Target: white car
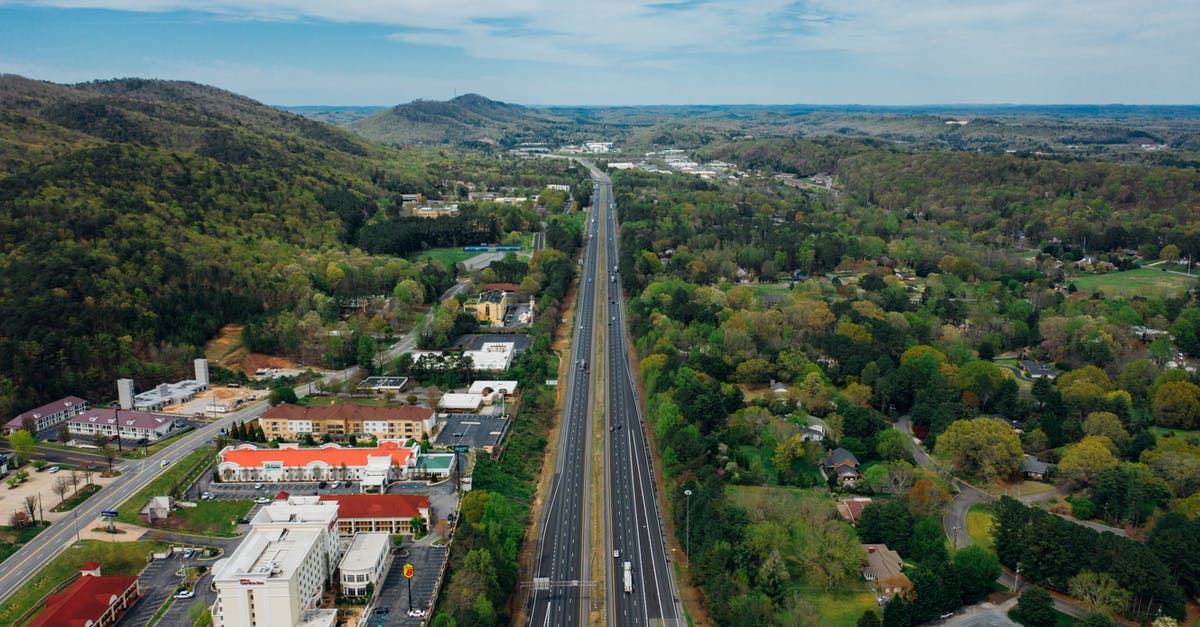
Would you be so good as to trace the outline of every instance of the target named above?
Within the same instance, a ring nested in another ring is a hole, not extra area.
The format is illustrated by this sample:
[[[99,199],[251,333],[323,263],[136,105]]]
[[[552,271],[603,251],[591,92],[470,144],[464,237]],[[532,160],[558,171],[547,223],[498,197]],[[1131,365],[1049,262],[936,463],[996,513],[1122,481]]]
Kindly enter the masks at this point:
[[[194,591],[190,590],[182,590],[173,595],[177,599],[189,599],[194,597],[195,595]]]
[[[341,485],[340,481],[334,481],[330,486],[331,489],[336,489],[340,487]]]
[[[407,611],[407,616],[412,617],[422,617],[426,615],[426,611],[423,609],[419,609],[415,608]]]
[[[620,550],[618,549],[614,549],[613,554],[613,558],[616,559],[620,557]]]
[[[53,466],[48,469],[49,474],[50,473],[56,473],[60,471],[60,467],[58,466]]]
[[[272,500],[268,498],[269,497],[262,496],[255,499],[254,502],[258,504],[266,504],[270,502]]]

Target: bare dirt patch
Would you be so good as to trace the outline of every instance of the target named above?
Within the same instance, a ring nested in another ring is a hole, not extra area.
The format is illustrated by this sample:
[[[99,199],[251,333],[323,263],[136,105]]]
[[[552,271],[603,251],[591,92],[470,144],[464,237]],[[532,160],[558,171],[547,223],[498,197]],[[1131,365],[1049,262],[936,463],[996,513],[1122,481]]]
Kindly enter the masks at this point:
[[[248,376],[253,376],[257,370],[265,368],[296,369],[304,370],[307,366],[296,361],[283,357],[248,352],[242,342],[243,325],[229,324],[221,328],[217,336],[208,342],[205,346],[204,352],[207,359],[214,364],[233,370],[241,370]]]

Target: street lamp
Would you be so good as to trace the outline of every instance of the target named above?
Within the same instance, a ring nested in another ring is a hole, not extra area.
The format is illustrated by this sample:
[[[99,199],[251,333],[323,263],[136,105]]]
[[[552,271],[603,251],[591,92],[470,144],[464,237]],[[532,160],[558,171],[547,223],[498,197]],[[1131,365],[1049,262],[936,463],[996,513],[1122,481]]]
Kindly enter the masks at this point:
[[[685,489],[684,492],[686,499],[686,512],[685,535],[685,551],[690,562],[690,497],[693,491],[689,489]]]

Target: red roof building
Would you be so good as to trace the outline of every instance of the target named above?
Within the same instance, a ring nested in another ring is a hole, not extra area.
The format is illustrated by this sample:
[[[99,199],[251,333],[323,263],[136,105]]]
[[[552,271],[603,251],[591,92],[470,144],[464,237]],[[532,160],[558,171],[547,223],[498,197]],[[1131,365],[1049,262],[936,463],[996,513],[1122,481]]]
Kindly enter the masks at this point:
[[[62,399],[22,413],[10,420],[5,425],[6,431],[11,434],[20,429],[24,428],[26,420],[30,422],[35,431],[40,431],[57,425],[81,413],[87,409],[87,403],[84,399],[73,396],[69,396]]]
[[[141,595],[137,576],[100,576],[100,564],[91,561],[82,568],[80,576],[61,593],[50,595],[46,600],[46,608],[31,621],[26,627],[106,627],[114,625],[127,608]]]
[[[281,444],[278,449],[262,448],[249,444],[225,448],[220,453],[221,461],[218,465],[218,474],[223,481],[236,482],[254,481],[259,482],[343,480],[360,480],[365,487],[379,487],[388,481],[406,478],[415,461],[419,446],[406,447],[395,441],[384,441],[374,448],[346,447],[331,443],[316,447],[301,447],[293,443]]]
[[[358,495],[320,495],[320,500],[338,503],[338,516],[339,536],[351,536],[358,532],[384,532],[392,534],[407,535],[412,534],[411,522],[414,517],[421,517],[425,522],[426,529],[430,529],[432,517],[431,504],[426,496],[401,494],[362,494]]]

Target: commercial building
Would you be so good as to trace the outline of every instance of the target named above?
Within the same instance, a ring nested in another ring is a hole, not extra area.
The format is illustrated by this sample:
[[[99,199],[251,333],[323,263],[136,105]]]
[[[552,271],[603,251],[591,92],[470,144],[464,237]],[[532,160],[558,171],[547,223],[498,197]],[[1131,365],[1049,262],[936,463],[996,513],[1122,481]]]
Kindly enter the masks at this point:
[[[431,505],[427,497],[420,495],[396,494],[361,494],[357,495],[322,495],[318,498],[323,502],[330,502],[338,504],[338,534],[344,537],[366,532],[377,532],[395,535],[411,535],[413,532],[411,524],[414,517],[421,517],[425,522],[426,529],[432,528],[432,518]]]
[[[343,447],[337,444],[326,444],[319,447],[302,447],[293,443],[285,443],[276,448],[260,448],[251,444],[225,447],[220,453],[221,460],[217,467],[219,477],[226,482],[256,482],[350,480],[360,481],[363,489],[380,488],[390,481],[408,478],[419,450],[417,443],[405,448],[400,442],[388,440],[373,448]]]
[[[41,431],[58,425],[86,410],[87,401],[78,397],[70,396],[59,400],[19,414],[5,424],[5,429],[10,435],[17,430],[24,428],[25,422],[30,421],[35,431]]]
[[[347,403],[337,403],[326,406],[306,407],[283,403],[270,409],[258,419],[267,439],[296,440],[308,434],[318,439],[327,434],[333,439],[341,439],[350,435],[363,436],[374,436],[381,439],[421,438],[433,429],[435,417],[432,409],[414,405],[378,407]]]
[[[141,595],[137,576],[101,576],[101,564],[90,561],[81,567],[80,575],[62,592],[49,595],[45,601],[45,609],[26,625],[30,627],[108,627],[115,624],[122,615]]]
[[[475,301],[463,304],[464,311],[473,313],[476,319],[481,322],[485,322],[493,326],[502,325],[508,304],[508,293],[500,290],[488,290],[480,293]]]
[[[491,404],[515,393],[517,389],[518,382],[514,380],[479,380],[471,384],[467,393],[480,395],[484,404]]]
[[[483,398],[480,394],[460,393],[447,393],[442,396],[438,403],[438,408],[446,412],[459,413],[477,413],[483,402]]]
[[[355,533],[338,566],[342,594],[346,596],[365,596],[371,588],[376,589],[390,567],[391,555],[391,538],[388,533],[370,532]]]
[[[195,378],[174,383],[162,383],[151,390],[135,394],[133,379],[117,379],[118,400],[120,409],[152,412],[161,410],[167,406],[188,402],[209,388],[209,374],[207,360],[200,358],[194,360]]]
[[[98,432],[110,437],[115,436],[129,440],[139,440],[143,439],[152,442],[166,437],[181,426],[179,417],[140,411],[131,411],[112,409],[91,409],[69,419],[67,425],[70,433],[85,439],[92,437]]]
[[[243,541],[229,557],[219,560],[213,567],[213,582],[217,589],[217,599],[212,608],[214,623],[219,627],[274,627],[278,626],[331,627],[337,623],[337,610],[317,608],[325,589],[333,583],[340,552],[336,526],[338,515],[336,505],[319,501],[312,496],[273,502],[261,508],[251,522],[251,528]]]
[[[514,356],[514,342],[485,342],[480,349],[463,351],[463,355],[471,357],[474,369],[478,371],[505,371],[511,366]]]

